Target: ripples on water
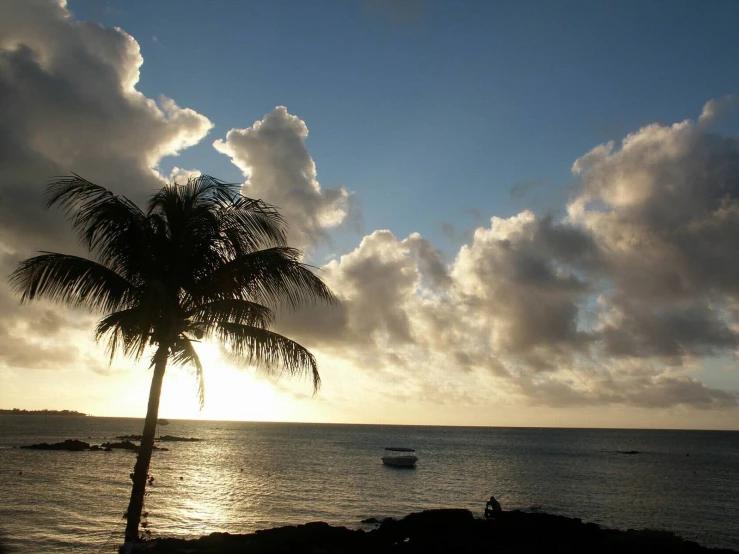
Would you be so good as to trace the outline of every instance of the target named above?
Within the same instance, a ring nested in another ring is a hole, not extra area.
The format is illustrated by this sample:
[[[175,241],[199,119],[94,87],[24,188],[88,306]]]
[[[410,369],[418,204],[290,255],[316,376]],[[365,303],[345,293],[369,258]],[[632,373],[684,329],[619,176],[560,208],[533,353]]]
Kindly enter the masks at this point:
[[[242,533],[262,528],[320,520],[356,528],[364,518],[398,516],[423,509],[443,507],[468,508],[480,516],[487,497],[494,493],[505,509],[530,509],[576,517],[613,528],[664,528],[705,545],[739,549],[739,432],[461,428],[172,421],[165,433],[207,439],[196,443],[165,443],[170,452],[154,452],[150,472],[156,477],[145,506],[153,535],[198,536],[215,531]],[[68,452],[21,450],[13,446],[75,438],[97,445],[118,435],[141,433],[142,421],[133,419],[0,416],[0,527],[20,552],[113,552],[121,540],[135,455],[130,452]],[[382,448],[391,444],[416,447],[420,460],[415,470],[397,470],[381,465]],[[617,452],[632,450],[641,451],[636,456]]]

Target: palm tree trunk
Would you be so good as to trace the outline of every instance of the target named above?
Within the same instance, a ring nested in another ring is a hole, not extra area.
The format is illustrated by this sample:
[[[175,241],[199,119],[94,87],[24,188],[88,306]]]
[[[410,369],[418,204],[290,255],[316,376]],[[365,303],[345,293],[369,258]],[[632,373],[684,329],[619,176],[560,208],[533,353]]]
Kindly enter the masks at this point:
[[[138,539],[138,533],[143,504],[148,472],[153,448],[162,384],[168,358],[169,345],[160,344],[155,354],[154,359],[155,364],[150,391],[148,408],[143,431],[141,444],[134,471],[132,491],[127,514],[127,523],[125,533],[125,542],[129,543]]]

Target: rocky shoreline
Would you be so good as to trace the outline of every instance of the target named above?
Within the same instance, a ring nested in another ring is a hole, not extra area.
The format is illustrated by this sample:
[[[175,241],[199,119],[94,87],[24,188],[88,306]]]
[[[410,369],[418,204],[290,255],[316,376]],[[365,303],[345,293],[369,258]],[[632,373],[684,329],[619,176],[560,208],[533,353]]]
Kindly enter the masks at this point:
[[[129,441],[115,442],[106,442],[99,445],[92,445],[89,443],[75,439],[68,439],[58,443],[42,443],[19,447],[22,449],[68,451],[74,452],[87,451],[98,451],[111,452],[115,450],[125,450],[134,452],[138,452],[139,446]],[[168,451],[169,449],[154,445],[152,450],[164,451]]]
[[[116,449],[138,452],[140,446],[130,441],[138,441],[142,440],[140,435],[126,435],[115,437],[119,439],[125,439],[120,442],[106,442],[99,445],[95,445],[76,439],[67,439],[61,442],[51,444],[47,443],[34,444],[20,447],[21,449],[44,450],[85,451],[103,451],[110,452]],[[156,440],[163,442],[199,442],[203,440],[198,438],[191,438],[166,435]],[[170,449],[154,445],[152,449],[162,451],[167,451]]]
[[[400,520],[386,519],[375,529],[368,531],[334,527],[322,522],[264,530],[244,535],[217,533],[191,540],[169,538],[151,539],[141,544],[142,551],[158,554],[279,554],[307,553],[324,554],[354,553],[435,554],[447,553],[546,554],[554,553],[585,554],[632,554],[737,554],[734,550],[706,548],[694,542],[684,540],[669,532],[650,530],[631,530],[623,531],[603,528],[593,523],[584,523],[578,519],[539,513],[527,513],[518,511],[498,512],[493,520],[476,519],[469,510],[444,509],[411,514]]]

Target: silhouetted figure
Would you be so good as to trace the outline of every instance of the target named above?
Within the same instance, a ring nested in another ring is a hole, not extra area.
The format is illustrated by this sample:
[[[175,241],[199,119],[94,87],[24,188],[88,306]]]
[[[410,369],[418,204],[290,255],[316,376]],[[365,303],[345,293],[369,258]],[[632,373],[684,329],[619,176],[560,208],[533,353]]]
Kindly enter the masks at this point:
[[[497,512],[503,512],[500,503],[496,500],[494,496],[491,496],[489,500],[486,504],[484,515],[485,519],[489,520],[494,519],[494,514]]]
[[[22,476],[23,475],[23,471],[21,469],[18,473],[18,475]]]

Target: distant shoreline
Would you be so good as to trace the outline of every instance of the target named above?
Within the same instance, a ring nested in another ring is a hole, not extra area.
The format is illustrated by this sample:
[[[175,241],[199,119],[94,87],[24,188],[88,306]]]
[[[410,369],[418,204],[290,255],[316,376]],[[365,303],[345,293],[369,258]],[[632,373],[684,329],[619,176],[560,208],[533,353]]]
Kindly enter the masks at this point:
[[[57,416],[89,417],[94,417],[88,414],[79,412],[72,410],[27,410],[14,408],[16,409],[0,409],[0,415],[21,415],[25,416],[30,415]]]
[[[414,428],[428,428],[473,430],[484,429],[513,430],[544,431],[634,431],[686,432],[735,433],[739,433],[739,427],[733,428],[718,428],[714,429],[698,428],[639,427],[582,427],[530,426],[482,425],[412,424],[375,423],[310,421],[274,421],[239,419],[195,419],[167,417],[170,422],[205,423],[238,423],[276,425],[302,425],[307,426],[314,425],[356,427],[391,427]],[[106,419],[129,419],[144,422],[144,416],[118,415],[107,415],[99,416],[68,410],[38,410],[0,409],[0,415],[39,415],[84,417]]]

